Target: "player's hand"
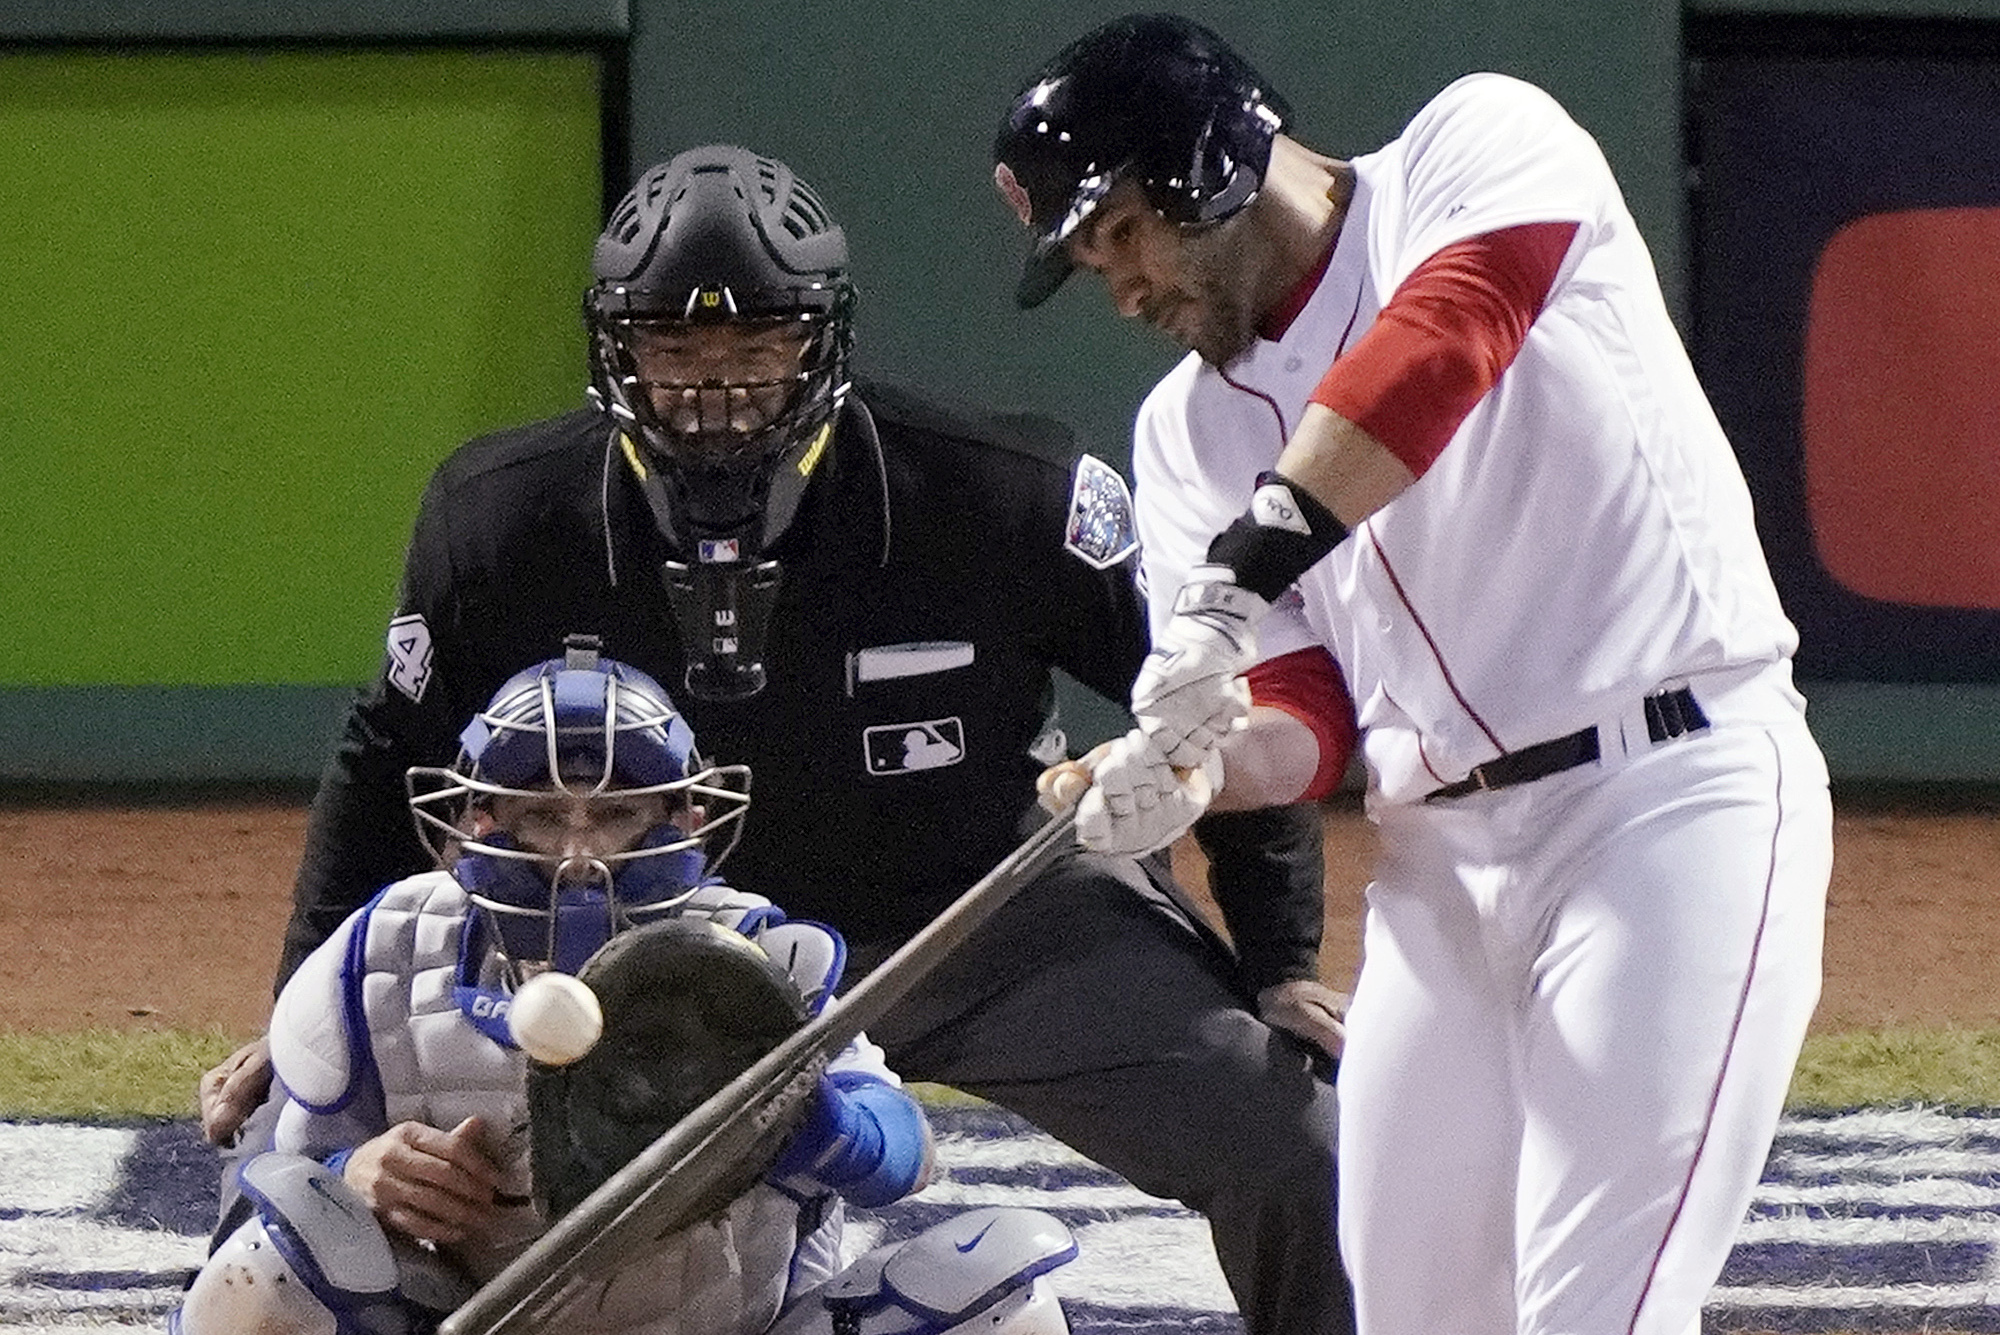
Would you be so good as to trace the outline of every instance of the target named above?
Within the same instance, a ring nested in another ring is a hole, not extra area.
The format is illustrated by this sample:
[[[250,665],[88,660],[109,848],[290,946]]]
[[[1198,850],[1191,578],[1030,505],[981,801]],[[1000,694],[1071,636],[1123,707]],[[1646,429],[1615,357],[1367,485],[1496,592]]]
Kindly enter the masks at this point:
[[[1344,1018],[1350,998],[1310,979],[1297,979],[1261,989],[1257,998],[1258,1015],[1267,1025],[1290,1033],[1335,1059],[1340,1056],[1345,1039]]]
[[[486,1128],[481,1118],[473,1115],[448,1132],[414,1121],[401,1122],[356,1148],[343,1169],[344,1179],[359,1192],[382,1224],[414,1238],[439,1243],[454,1243],[483,1236],[491,1231],[503,1212],[497,1198],[503,1176],[486,1149]]]
[[[1202,767],[1230,732],[1245,725],[1250,707],[1249,689],[1239,675],[1255,662],[1255,626],[1269,610],[1269,602],[1233,583],[1233,572],[1222,566],[1197,566],[1177,596],[1174,613],[1162,629],[1135,682],[1131,705],[1139,726],[1169,763],[1190,770]]]
[[[197,1095],[202,1131],[208,1143],[220,1146],[231,1144],[247,1118],[267,1097],[272,1076],[268,1038],[261,1037],[245,1044],[199,1078]]]
[[[1212,751],[1199,767],[1183,770],[1171,765],[1145,734],[1136,730],[1092,750],[1081,763],[1091,771],[1092,783],[1077,802],[1076,833],[1082,846],[1094,852],[1139,856],[1171,844],[1203,814],[1222,780],[1221,755]]]

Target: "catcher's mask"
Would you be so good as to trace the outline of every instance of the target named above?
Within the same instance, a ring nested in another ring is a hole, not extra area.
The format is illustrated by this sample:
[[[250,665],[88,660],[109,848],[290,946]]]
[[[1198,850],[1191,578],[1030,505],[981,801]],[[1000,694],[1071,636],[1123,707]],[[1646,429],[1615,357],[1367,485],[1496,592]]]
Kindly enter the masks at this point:
[[[1070,43],[1037,72],[1013,99],[994,143],[995,183],[1035,238],[1017,288],[1018,305],[1033,308],[1053,293],[1074,269],[1066,244],[1121,179],[1139,184],[1149,205],[1171,223],[1199,226],[1221,222],[1250,204],[1261,189],[1274,137],[1291,115],[1287,104],[1246,61],[1210,30],[1177,14],[1134,14],[1116,20]]]
[[[484,912],[509,965],[548,964],[571,973],[618,931],[670,911],[685,900],[732,848],[749,803],[747,766],[711,766],[697,754],[691,730],[658,682],[628,665],[599,657],[594,638],[569,637],[566,654],[514,675],[461,733],[461,754],[450,768],[414,767],[408,773],[409,802],[420,836]],[[658,802],[662,818],[625,847],[591,849],[587,856],[527,847],[518,833],[492,824],[496,799],[546,803],[552,799],[576,799],[610,825]]]
[[[761,645],[779,570],[767,556],[789,528],[829,444],[848,382],[854,296],[844,235],[814,191],[783,164],[736,147],[717,144],[691,150],[647,171],[619,205],[597,243],[583,312],[590,337],[594,397],[613,419],[618,443],[677,559],[667,563],[667,582],[689,662],[686,687],[702,698],[741,698],[762,689]]]

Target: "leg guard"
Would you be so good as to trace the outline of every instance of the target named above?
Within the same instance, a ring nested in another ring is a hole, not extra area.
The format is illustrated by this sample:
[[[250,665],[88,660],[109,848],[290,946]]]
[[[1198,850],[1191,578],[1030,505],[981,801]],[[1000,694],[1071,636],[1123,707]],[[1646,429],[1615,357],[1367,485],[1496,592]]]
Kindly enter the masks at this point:
[[[255,1203],[255,1214],[216,1249],[196,1277],[182,1305],[169,1319],[169,1335],[410,1335],[417,1328],[398,1295],[398,1269],[387,1238],[363,1200],[335,1173],[303,1156],[273,1152],[245,1161],[239,1177],[244,1197]]]
[[[914,1238],[871,1251],[796,1304],[773,1327],[770,1335],[1061,1335],[1069,1335],[1067,1320],[1044,1275],[1075,1257],[1078,1249],[1066,1226],[1050,1215],[1029,1209],[989,1207],[972,1210],[936,1224]]]

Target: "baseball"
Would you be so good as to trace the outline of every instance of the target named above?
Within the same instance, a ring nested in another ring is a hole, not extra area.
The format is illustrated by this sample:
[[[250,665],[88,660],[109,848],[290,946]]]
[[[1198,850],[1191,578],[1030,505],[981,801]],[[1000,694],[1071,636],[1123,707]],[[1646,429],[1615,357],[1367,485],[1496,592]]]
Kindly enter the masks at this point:
[[[528,979],[513,996],[507,1018],[509,1033],[518,1047],[534,1060],[551,1065],[564,1065],[582,1058],[597,1042],[603,1033],[603,1015],[598,999],[589,986],[570,974],[550,971]]]

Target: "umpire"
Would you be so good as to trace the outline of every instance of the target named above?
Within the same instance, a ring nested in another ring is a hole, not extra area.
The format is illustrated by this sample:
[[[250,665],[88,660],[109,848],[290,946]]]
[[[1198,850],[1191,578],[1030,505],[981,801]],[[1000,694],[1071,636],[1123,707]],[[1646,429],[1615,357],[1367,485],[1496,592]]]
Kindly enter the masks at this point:
[[[853,301],[844,237],[816,194],[784,165],[731,146],[687,151],[642,176],[598,239],[586,307],[594,381],[590,407],[465,444],[433,475],[414,527],[383,675],[354,705],[314,803],[278,980],[377,888],[431,865],[407,820],[402,777],[411,765],[449,763],[459,725],[517,668],[556,652],[567,632],[598,634],[609,651],[670,684],[705,747],[752,768],[759,811],[732,854],[732,879],[846,935],[856,975],[875,965],[1010,850],[1028,827],[1036,774],[1064,745],[1051,723],[1052,667],[1123,700],[1147,649],[1143,607],[1131,577],[1132,523],[1123,480],[1043,419],[970,416],[887,386],[849,387]],[[1177,898],[1164,862],[1074,855],[1018,895],[872,1032],[905,1077],[949,1084],[1001,1103],[1146,1190],[1206,1213],[1224,1272],[1254,1335],[1353,1330],[1334,1234],[1334,1096],[1314,1049],[1338,1050],[1337,999],[1315,980],[1322,909],[1318,813],[1299,808],[1211,818],[1197,829],[1236,948],[1233,955]],[[264,1089],[265,1059],[254,1044],[202,1080],[204,1126],[227,1140]]]

